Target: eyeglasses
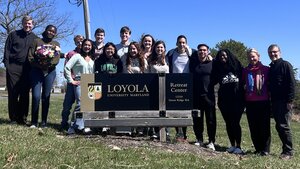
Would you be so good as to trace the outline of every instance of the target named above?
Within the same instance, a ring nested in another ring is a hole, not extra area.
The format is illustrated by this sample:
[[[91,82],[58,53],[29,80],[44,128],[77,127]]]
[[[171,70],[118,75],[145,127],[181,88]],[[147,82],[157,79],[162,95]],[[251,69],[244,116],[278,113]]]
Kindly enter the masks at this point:
[[[278,53],[280,51],[269,51],[269,53]]]

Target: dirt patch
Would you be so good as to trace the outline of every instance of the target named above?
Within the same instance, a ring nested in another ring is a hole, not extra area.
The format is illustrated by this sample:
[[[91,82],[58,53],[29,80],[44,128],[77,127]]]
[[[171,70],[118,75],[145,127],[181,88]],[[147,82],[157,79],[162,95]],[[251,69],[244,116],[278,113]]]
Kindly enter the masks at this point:
[[[109,135],[105,137],[93,135],[93,136],[89,135],[91,136],[85,136],[89,139],[93,139],[93,140],[101,143],[114,150],[117,150],[131,148],[143,148],[155,150],[164,152],[185,153],[197,154],[203,156],[215,156],[221,153],[223,153],[222,152],[224,148],[218,147],[216,144],[216,148],[218,151],[213,151],[207,148],[203,147],[196,146],[193,142],[177,142],[173,139],[171,143],[161,142],[157,140],[151,140],[147,137],[137,137],[123,136],[119,136]]]

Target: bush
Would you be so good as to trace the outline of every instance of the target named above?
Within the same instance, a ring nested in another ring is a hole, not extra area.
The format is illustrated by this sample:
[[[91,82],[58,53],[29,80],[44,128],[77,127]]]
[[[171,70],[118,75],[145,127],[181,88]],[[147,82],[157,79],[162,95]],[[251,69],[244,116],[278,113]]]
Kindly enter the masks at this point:
[[[296,83],[295,95],[294,108],[294,114],[300,114],[300,83],[298,80]]]

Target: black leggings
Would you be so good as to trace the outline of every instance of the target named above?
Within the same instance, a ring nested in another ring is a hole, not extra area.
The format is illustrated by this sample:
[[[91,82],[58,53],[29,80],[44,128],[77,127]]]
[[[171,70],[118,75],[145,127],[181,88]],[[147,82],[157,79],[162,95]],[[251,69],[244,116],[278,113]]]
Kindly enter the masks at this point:
[[[227,132],[231,145],[231,146],[235,146],[240,147],[242,134],[241,129],[240,122],[243,112],[243,110],[238,106],[240,105],[232,105],[226,104],[228,105],[219,105],[220,110],[224,120],[226,124],[226,128]]]

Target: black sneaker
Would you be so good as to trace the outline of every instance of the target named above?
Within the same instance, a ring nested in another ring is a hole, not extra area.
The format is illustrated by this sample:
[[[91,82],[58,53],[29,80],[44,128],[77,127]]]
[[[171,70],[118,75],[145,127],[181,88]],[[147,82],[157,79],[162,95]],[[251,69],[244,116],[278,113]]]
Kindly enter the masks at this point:
[[[46,122],[42,122],[41,124],[41,128],[47,128],[47,123]]]
[[[259,156],[268,156],[269,154],[269,152],[263,151],[262,150],[259,154],[261,155]]]

